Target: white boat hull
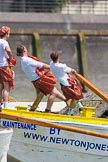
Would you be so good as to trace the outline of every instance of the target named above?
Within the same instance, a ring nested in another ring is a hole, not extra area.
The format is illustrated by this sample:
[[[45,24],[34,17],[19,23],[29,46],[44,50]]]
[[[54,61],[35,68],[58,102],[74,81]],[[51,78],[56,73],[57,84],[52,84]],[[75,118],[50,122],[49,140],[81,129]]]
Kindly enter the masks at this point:
[[[11,129],[4,129],[0,127],[0,162],[7,162],[7,153],[9,149],[9,144],[10,146],[11,139],[13,132],[13,130]]]
[[[15,129],[9,151],[9,154],[17,159],[22,161],[23,162],[47,162],[51,160],[53,162],[61,162],[59,161],[66,162],[73,162],[76,160],[79,162],[89,162],[93,161],[98,162],[103,162],[108,159],[108,140],[103,138],[72,132],[65,131],[57,129],[44,127],[35,125],[31,125],[28,130],[26,125],[25,124],[25,129],[21,128],[21,124],[19,121],[17,124],[17,128]],[[90,129],[92,130],[101,132],[108,133],[108,131],[107,126],[102,127],[98,125],[99,126],[93,125],[87,125],[79,123],[76,124],[72,123],[68,124],[74,126],[75,126],[86,129]]]
[[[14,157],[22,162],[49,162],[47,161],[56,162],[103,162],[108,161],[108,139],[84,134],[78,133],[52,128],[40,126],[33,124],[22,123],[15,121],[16,122],[3,119],[2,121],[1,119],[1,124],[5,127],[11,127],[15,130],[14,131],[9,151],[9,155]],[[86,130],[90,130],[103,133],[108,134],[108,126],[107,119],[102,123],[101,124],[102,121],[98,119],[92,123],[93,119],[91,117],[90,122],[89,124],[89,119],[87,123],[85,118],[81,120],[73,117],[72,120],[67,116],[60,118],[53,114],[49,115],[50,114],[46,115],[41,113],[37,115],[36,114],[38,120],[46,121],[50,121],[55,123],[62,124],[74,127],[82,128]],[[20,111],[21,116],[28,116],[25,111]],[[45,106],[45,102],[44,104],[43,102],[39,109],[43,110]],[[35,112],[33,112],[33,113],[30,117],[36,118],[35,116]],[[6,112],[12,114],[12,112],[6,110]],[[58,102],[56,107],[55,105],[53,106],[57,108],[58,111]],[[66,105],[61,105],[59,104],[61,108],[65,106]],[[52,118],[42,118],[46,116],[49,117],[49,116]],[[14,104],[18,105],[18,102]],[[23,103],[19,103],[22,104],[23,106]],[[31,104],[26,104],[29,105]]]

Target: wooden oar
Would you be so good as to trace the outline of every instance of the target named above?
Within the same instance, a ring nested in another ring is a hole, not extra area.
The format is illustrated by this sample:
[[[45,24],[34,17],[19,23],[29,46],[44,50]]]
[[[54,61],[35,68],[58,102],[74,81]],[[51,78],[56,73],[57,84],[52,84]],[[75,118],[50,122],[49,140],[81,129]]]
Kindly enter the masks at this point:
[[[30,111],[35,111],[41,101],[44,96],[44,94],[40,92],[37,97],[30,109]]]
[[[77,78],[79,80],[84,84],[96,94],[101,98],[108,103],[108,96],[107,96],[100,90],[94,86],[94,85],[81,75],[76,72],[74,74]]]
[[[37,124],[37,125],[46,127],[55,128],[67,131],[80,133],[83,134],[94,136],[104,138],[108,138],[108,134],[106,134],[98,132],[87,130],[75,127],[68,126],[63,124],[62,126],[62,124],[58,124],[51,122],[44,121],[36,119],[26,118],[28,117],[23,117],[19,116],[11,115],[4,113],[0,112],[0,118],[5,119],[17,121],[26,123]]]

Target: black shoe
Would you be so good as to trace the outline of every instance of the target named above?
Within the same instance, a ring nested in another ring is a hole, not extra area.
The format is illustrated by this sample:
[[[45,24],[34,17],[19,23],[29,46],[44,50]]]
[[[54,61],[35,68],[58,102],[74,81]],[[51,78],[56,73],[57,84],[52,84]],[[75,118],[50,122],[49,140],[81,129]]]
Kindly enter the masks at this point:
[[[36,110],[32,110],[31,106],[29,109],[28,107],[28,111],[34,112]]]
[[[47,113],[51,113],[51,110],[45,109],[45,111],[43,112]]]
[[[79,112],[83,111],[82,110],[82,108],[79,108]]]

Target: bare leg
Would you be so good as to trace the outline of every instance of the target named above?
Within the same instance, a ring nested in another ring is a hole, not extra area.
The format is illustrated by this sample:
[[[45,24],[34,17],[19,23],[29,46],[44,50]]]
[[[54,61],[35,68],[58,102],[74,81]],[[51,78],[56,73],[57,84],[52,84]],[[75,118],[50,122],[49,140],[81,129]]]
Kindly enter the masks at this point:
[[[62,100],[62,101],[66,101],[66,100],[65,96],[56,89],[56,88],[55,86],[52,92],[56,95],[57,99],[58,98]]]
[[[76,105],[77,101],[76,100],[72,100],[70,106],[73,110],[74,109]]]
[[[76,106],[77,101],[75,100],[71,100],[70,106],[67,113],[69,115],[73,115],[75,106]]]
[[[3,82],[4,88],[3,92],[4,106],[5,108],[8,107],[8,101],[10,89],[9,84],[8,82]]]
[[[56,88],[55,86],[51,94],[49,95],[47,103],[46,110],[50,111],[54,101],[56,97],[64,101],[66,100],[65,96],[60,93]]]
[[[53,93],[49,95],[47,103],[46,110],[50,111],[54,101],[56,97],[57,96]]]
[[[66,102],[67,107],[71,107],[71,103],[74,101],[71,99],[67,99]]]

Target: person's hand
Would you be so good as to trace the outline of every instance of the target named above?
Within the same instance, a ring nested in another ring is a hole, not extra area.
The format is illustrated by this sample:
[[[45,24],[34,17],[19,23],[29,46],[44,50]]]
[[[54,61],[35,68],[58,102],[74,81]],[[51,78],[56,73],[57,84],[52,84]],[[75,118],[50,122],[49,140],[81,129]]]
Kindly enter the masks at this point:
[[[10,67],[12,67],[16,65],[16,60],[13,56],[11,60],[8,59],[10,58],[7,58],[8,63]]]
[[[72,69],[72,73],[75,74],[76,72],[76,70],[74,69]]]

